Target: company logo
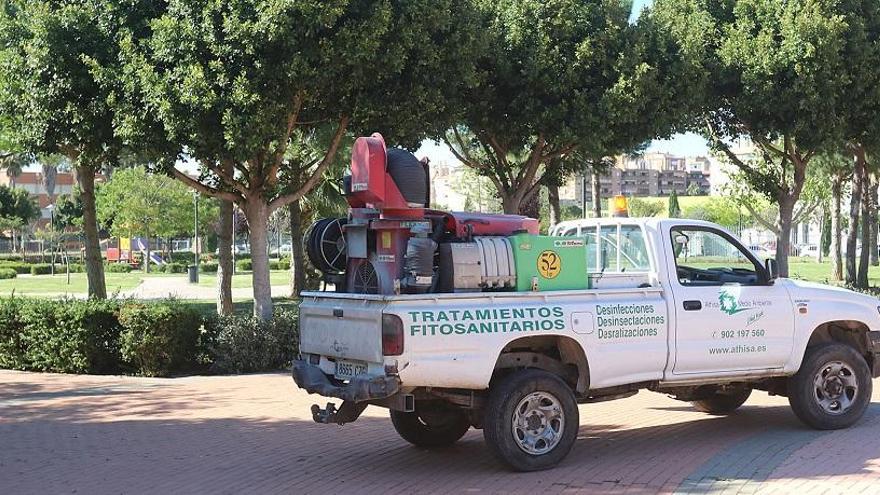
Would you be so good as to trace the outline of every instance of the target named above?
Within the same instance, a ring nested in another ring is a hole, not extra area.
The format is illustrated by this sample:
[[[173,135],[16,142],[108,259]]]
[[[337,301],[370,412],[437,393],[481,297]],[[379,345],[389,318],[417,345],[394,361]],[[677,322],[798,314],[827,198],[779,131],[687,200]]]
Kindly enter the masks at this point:
[[[740,307],[736,297],[725,290],[721,290],[719,293],[719,309],[727,315],[733,315],[753,308],[744,308]]]
[[[573,239],[555,240],[554,243],[554,247],[560,248],[571,247],[581,247],[585,245],[584,239],[578,238]]]

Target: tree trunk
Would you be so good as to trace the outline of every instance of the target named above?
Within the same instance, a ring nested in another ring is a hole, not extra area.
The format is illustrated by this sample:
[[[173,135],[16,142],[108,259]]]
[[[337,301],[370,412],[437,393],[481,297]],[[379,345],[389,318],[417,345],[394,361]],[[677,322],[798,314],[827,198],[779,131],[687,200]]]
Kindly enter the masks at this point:
[[[789,257],[791,241],[792,221],[794,206],[794,201],[787,197],[779,199],[779,217],[777,223],[778,228],[775,258],[777,263],[779,277],[786,278],[789,276]]]
[[[562,221],[562,215],[560,202],[558,185],[554,184],[551,184],[547,186],[550,214],[550,227],[554,226]]]
[[[233,271],[232,247],[233,243],[233,224],[234,206],[232,202],[219,199],[219,219],[217,231],[218,241],[218,264],[216,293],[217,313],[221,315],[230,315],[233,311],[233,304],[231,292],[231,286]]]
[[[83,228],[85,236],[84,246],[85,250],[85,265],[88,282],[88,293],[91,298],[103,299],[107,298],[103,261],[101,253],[96,211],[95,188],[94,178],[95,174],[93,166],[88,165],[77,165],[77,172],[83,206]]]
[[[858,237],[859,217],[861,208],[861,204],[864,169],[864,151],[859,148],[856,152],[854,159],[854,167],[852,185],[852,192],[850,202],[850,226],[847,238],[845,265],[846,270],[845,279],[847,284],[856,285],[857,281],[856,250]]]
[[[530,197],[523,200],[519,205],[519,210],[517,213],[531,218],[540,219],[540,204],[539,199],[540,195],[538,191]]]
[[[880,202],[878,202],[878,186],[880,186],[880,177],[874,176],[871,181],[871,188],[870,192],[871,206],[869,213],[870,219],[870,266],[876,266],[880,265],[880,259],[878,251],[878,206],[880,206]]]
[[[502,208],[504,214],[520,214],[520,205],[515,199],[512,195],[502,195]]]
[[[602,208],[601,187],[600,176],[594,168],[591,175],[592,196],[593,208],[593,213],[595,218],[602,218]]]
[[[843,265],[841,249],[842,237],[841,221],[842,185],[842,178],[839,174],[835,174],[832,180],[831,188],[832,200],[831,223],[831,245],[830,254],[832,266],[832,279],[838,281],[843,280]]]
[[[296,298],[305,288],[305,255],[302,240],[303,235],[302,228],[302,213],[300,203],[301,199],[292,203],[288,207],[289,225],[291,237],[291,252],[290,281],[292,297]]]
[[[273,313],[273,305],[271,297],[271,288],[268,253],[268,226],[269,208],[260,195],[255,195],[244,207],[250,232],[249,238],[251,254],[254,307],[254,315],[261,320],[270,320]]]
[[[863,189],[862,208],[862,224],[860,233],[862,249],[860,253],[857,277],[857,287],[866,288],[869,286],[868,279],[868,273],[870,261],[870,254],[872,250],[871,243],[871,211],[872,207],[871,200],[871,195],[869,189]],[[870,187],[870,181],[866,175],[864,187]]]
[[[821,214],[819,220],[819,241],[817,247],[818,247],[817,260],[819,263],[823,263],[825,258],[824,251],[824,242],[826,230],[829,228],[826,222],[827,212],[827,205],[823,205]]]
[[[151,254],[150,237],[149,232],[147,230],[145,240],[145,245],[144,268],[144,273],[150,273],[150,264],[151,260],[150,256]]]

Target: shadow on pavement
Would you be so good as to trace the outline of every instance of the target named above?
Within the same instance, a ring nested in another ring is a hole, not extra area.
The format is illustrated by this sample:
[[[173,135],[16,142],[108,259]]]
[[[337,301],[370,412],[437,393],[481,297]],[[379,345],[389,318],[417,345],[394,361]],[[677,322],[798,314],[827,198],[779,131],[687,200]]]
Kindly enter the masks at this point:
[[[299,419],[207,417],[193,417],[202,404],[233,399],[216,394],[193,393],[192,388],[178,390],[126,383],[112,386],[88,386],[62,392],[24,384],[0,384],[0,493],[135,493],[342,492],[445,492],[477,491],[500,492],[583,489],[591,493],[621,490],[655,492],[662,487],[702,487],[706,480],[773,479],[774,471],[816,441],[843,447],[837,462],[797,457],[801,467],[807,462],[815,477],[866,474],[869,462],[880,456],[880,445],[865,446],[864,438],[876,438],[880,406],[874,403],[865,419],[854,429],[836,432],[817,432],[803,428],[786,406],[746,407],[728,418],[695,414],[693,420],[657,424],[657,412],[651,408],[613,409],[626,417],[594,414],[604,409],[582,406],[579,439],[570,455],[556,470],[540,473],[511,473],[492,460],[479,431],[472,430],[456,445],[435,452],[416,448],[399,439],[383,412],[371,408],[368,415],[345,427],[321,425]],[[851,452],[844,447],[860,441],[861,449]],[[259,413],[260,402],[251,405]]]

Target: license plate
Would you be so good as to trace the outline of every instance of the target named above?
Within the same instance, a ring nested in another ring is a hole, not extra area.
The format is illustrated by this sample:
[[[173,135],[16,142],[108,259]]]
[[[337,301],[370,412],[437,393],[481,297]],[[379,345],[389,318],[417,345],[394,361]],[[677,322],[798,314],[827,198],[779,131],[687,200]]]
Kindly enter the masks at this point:
[[[338,379],[344,380],[348,380],[356,376],[367,373],[367,364],[363,362],[343,360],[337,360],[334,376]]]

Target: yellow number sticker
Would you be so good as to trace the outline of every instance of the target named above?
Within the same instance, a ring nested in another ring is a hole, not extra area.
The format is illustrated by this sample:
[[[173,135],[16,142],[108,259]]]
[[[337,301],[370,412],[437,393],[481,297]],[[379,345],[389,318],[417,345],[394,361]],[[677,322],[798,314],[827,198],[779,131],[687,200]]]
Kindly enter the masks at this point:
[[[561,259],[555,251],[549,250],[544,250],[538,257],[537,264],[538,272],[543,278],[550,279],[556,278],[561,270]]]

